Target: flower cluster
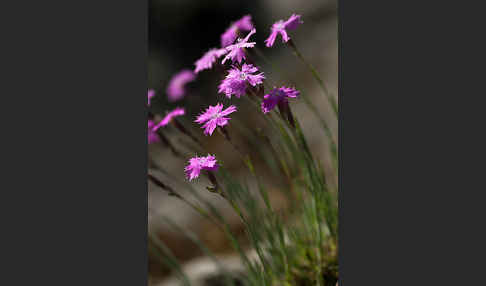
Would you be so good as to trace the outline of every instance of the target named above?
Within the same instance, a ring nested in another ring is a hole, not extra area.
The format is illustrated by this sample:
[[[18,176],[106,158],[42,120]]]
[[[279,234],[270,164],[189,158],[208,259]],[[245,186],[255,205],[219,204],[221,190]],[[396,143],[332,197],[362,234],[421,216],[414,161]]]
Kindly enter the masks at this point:
[[[263,79],[265,79],[263,73],[254,74],[258,72],[258,68],[250,64],[244,63],[240,69],[236,66],[229,70],[229,73],[219,86],[219,93],[224,93],[229,99],[233,94],[238,98],[246,93],[247,85],[255,86],[263,83]]]
[[[222,62],[223,65],[228,59],[231,59],[234,64],[236,62],[241,63],[242,59],[246,59],[245,48],[252,48],[255,46],[256,42],[248,42],[250,36],[256,33],[256,29],[252,29],[248,35],[243,39],[239,38],[235,44],[230,45],[226,47],[226,51],[228,52]]]
[[[209,155],[204,157],[199,157],[197,156],[190,159],[189,159],[188,163],[189,163],[185,168],[186,177],[191,181],[196,178],[200,175],[201,170],[211,171],[215,171],[217,170],[219,166],[216,159],[214,155],[207,154]]]
[[[223,111],[223,104],[219,103],[215,106],[209,106],[204,113],[200,114],[195,121],[200,124],[205,124],[201,127],[205,129],[204,132],[205,135],[211,135],[218,126],[222,127],[228,124],[230,118],[226,116],[238,110],[236,107],[232,105],[227,108]]]
[[[148,92],[148,103],[149,107],[151,103],[151,98],[155,96],[155,91],[151,89],[149,89]]]
[[[224,49],[218,49],[215,48],[211,49],[207,52],[198,60],[195,63],[196,69],[195,67],[194,73],[198,73],[203,70],[210,69],[211,69],[214,63],[218,59],[223,55],[227,53],[227,50],[223,48]]]
[[[237,21],[230,25],[230,26],[221,36],[221,46],[224,47],[228,46],[234,43],[234,42],[238,37],[238,32],[245,31],[249,31],[253,29],[254,27],[252,22],[251,21],[251,17],[250,15],[246,15]]]
[[[182,71],[174,75],[170,81],[168,86],[167,89],[167,93],[169,101],[176,101],[181,99],[185,96],[186,92],[185,85],[190,82],[195,81],[196,77],[193,71],[189,70],[182,70]]]
[[[170,112],[168,112],[164,118],[157,124],[152,128],[154,132],[155,131],[157,130],[161,127],[168,125],[175,117],[184,115],[185,113],[185,109],[183,108],[178,108],[180,107],[176,108]]]
[[[157,134],[153,129],[155,125],[155,124],[152,120],[148,120],[148,143],[150,144],[155,143],[160,141],[160,139]]]
[[[303,22],[300,15],[296,15],[294,14],[286,21],[281,20],[273,24],[271,29],[271,33],[270,35],[265,41],[267,47],[272,47],[275,41],[279,33],[282,37],[282,41],[286,43],[290,40],[290,38],[287,33],[287,30],[291,30],[296,29],[298,25],[303,23]]]
[[[198,73],[202,71],[211,69],[218,60],[224,56],[221,62],[222,65],[231,60],[232,66],[227,70],[227,74],[218,87],[218,92],[231,99],[232,95],[239,98],[250,90],[255,91],[255,87],[263,84],[265,78],[264,73],[259,71],[259,68],[249,63],[243,62],[248,60],[247,49],[255,47],[256,42],[250,42],[250,37],[256,33],[250,14],[240,19],[231,24],[221,36],[221,48],[211,48],[200,58],[194,63],[195,67],[193,71],[189,70],[183,70],[172,77],[166,90],[169,101],[176,101],[182,99],[186,94],[186,85],[195,80]],[[216,105],[207,107],[204,111],[197,116],[195,122],[201,125],[205,135],[212,135],[216,128],[220,128],[226,139],[230,140],[227,131],[224,127],[231,121],[229,115],[237,111],[236,106],[230,105],[225,109],[222,103],[217,103]],[[280,110],[286,112],[291,116],[288,104],[288,98],[295,98],[299,97],[299,92],[293,88],[283,86],[279,88],[275,87],[265,95],[262,86],[258,89],[258,95],[262,97],[261,106],[262,112],[266,114],[278,106]],[[264,41],[267,47],[272,47],[279,33],[283,42],[288,42],[290,38],[286,30],[292,30],[302,23],[301,16],[293,14],[287,21],[280,20],[272,25],[270,36]],[[215,155],[200,157],[196,156],[190,159],[185,169],[186,176],[191,181],[200,175],[201,170],[216,171],[219,167]],[[153,120],[148,120],[148,144],[160,141],[164,138],[162,133],[158,136],[157,132],[160,128],[169,124],[176,117],[185,115],[185,110],[178,107],[171,111],[157,124]],[[173,124],[185,133],[191,135],[176,119]],[[156,93],[152,90],[148,90],[148,105]],[[209,178],[213,182],[216,178],[209,172]],[[250,32],[242,39],[244,31]]]
[[[275,88],[270,91],[270,93],[266,94],[261,105],[263,113],[267,113],[274,109],[276,105],[288,104],[288,98],[295,98],[299,96],[300,92],[296,90],[293,88],[288,88],[284,86],[280,87],[282,88]]]

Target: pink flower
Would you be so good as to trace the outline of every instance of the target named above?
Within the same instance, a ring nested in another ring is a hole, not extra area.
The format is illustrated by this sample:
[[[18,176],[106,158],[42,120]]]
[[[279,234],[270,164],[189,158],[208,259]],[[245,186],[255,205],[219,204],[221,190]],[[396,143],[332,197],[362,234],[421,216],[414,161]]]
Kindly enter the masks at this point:
[[[153,89],[149,89],[148,92],[148,103],[149,107],[151,103],[151,98],[155,96],[155,91]]]
[[[225,57],[222,62],[222,64],[224,64],[226,60],[230,59],[234,62],[238,61],[236,62],[241,63],[242,59],[246,59],[245,54],[244,48],[253,48],[255,44],[257,43],[253,42],[248,43],[250,36],[257,32],[253,28],[248,35],[243,39],[238,39],[236,43],[232,45],[226,47],[226,49],[228,53]]]
[[[194,72],[197,73],[203,70],[207,69],[211,69],[213,64],[218,58],[227,53],[226,49],[213,49],[215,48],[211,49],[207,52],[198,60],[195,63],[196,68],[195,68]]]
[[[155,125],[155,124],[152,120],[148,120],[148,144],[150,144],[155,143],[160,141],[160,139],[157,134],[153,129],[153,128]]]
[[[263,101],[261,105],[263,113],[267,113],[269,112],[278,105],[288,104],[288,99],[286,98],[295,98],[299,96],[300,92],[292,88],[288,88],[284,86],[280,87],[282,88],[275,88],[270,91],[270,93],[265,95]]]
[[[258,68],[250,64],[243,64],[241,70],[234,66],[229,71],[229,73],[219,86],[219,93],[224,93],[229,98],[231,98],[231,95],[235,95],[238,98],[246,93],[247,83],[253,86],[264,83],[263,82],[264,77],[263,73],[255,74],[254,73],[258,72]]]
[[[193,71],[185,69],[178,73],[173,76],[170,81],[167,90],[168,98],[171,102],[182,99],[184,97],[185,93],[185,86],[187,83],[195,80],[196,76]]]
[[[235,106],[231,105],[227,109],[223,110],[223,104],[219,103],[215,106],[209,106],[204,113],[200,114],[195,121],[200,124],[205,124],[201,127],[205,129],[204,132],[205,135],[212,135],[216,127],[221,126],[221,127],[227,125],[230,118],[224,116],[229,115],[237,110]]]
[[[179,116],[184,115],[185,113],[185,109],[183,108],[178,108],[180,107],[176,108],[172,111],[168,113],[167,114],[163,119],[164,120],[160,121],[157,125],[153,126],[152,130],[155,131],[157,130],[161,127],[168,125],[173,118]]]
[[[300,15],[292,14],[292,16],[286,21],[281,20],[273,24],[271,29],[271,33],[270,35],[265,41],[267,47],[272,47],[279,33],[282,37],[282,41],[287,43],[290,39],[290,38],[287,34],[287,29],[290,30],[296,29],[298,25],[303,23],[303,22]]]
[[[254,27],[251,21],[251,15],[246,15],[237,21],[231,24],[229,28],[221,35],[221,45],[223,48],[234,43],[234,42],[238,36],[238,31],[249,31],[253,29]]]
[[[200,175],[201,170],[214,171],[218,169],[219,165],[218,165],[214,155],[207,154],[209,155],[205,157],[195,157],[190,159],[188,163],[189,163],[185,168],[186,177],[191,181],[196,178]]]

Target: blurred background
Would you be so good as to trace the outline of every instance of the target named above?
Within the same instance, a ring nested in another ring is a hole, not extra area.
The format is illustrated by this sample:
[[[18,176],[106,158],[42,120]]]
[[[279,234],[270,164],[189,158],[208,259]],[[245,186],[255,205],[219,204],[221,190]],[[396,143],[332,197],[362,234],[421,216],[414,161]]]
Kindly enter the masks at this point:
[[[278,38],[272,48],[265,47],[264,40],[269,36],[271,24],[281,19],[286,20],[293,13],[302,15],[303,24],[289,34],[307,61],[311,62],[325,81],[332,94],[337,97],[338,75],[338,25],[336,0],[277,0],[243,1],[214,0],[210,1],[192,0],[149,0],[149,24],[148,87],[156,90],[156,95],[152,100],[151,112],[162,115],[167,111],[177,106],[186,107],[186,115],[183,123],[208,144],[210,150],[216,151],[227,166],[237,173],[241,167],[232,155],[232,150],[226,146],[220,136],[204,137],[200,128],[191,122],[206,107],[219,101],[228,106],[229,101],[216,91],[222,75],[213,69],[200,72],[196,81],[188,85],[189,91],[185,99],[169,104],[165,91],[171,76],[183,69],[194,69],[194,64],[208,49],[220,47],[220,37],[230,24],[250,13],[257,32],[251,39],[270,61],[272,66],[255,56],[254,61],[273,84],[294,86],[308,97],[322,112],[322,116],[332,122],[331,127],[337,138],[337,121],[329,114],[331,109],[309,71]],[[169,216],[179,225],[196,233],[215,252],[226,258],[237,267],[238,261],[233,258],[228,242],[210,223],[205,221],[194,211],[149,183],[149,231],[165,242],[182,263],[187,263],[188,271],[201,272],[204,267],[204,256],[189,239],[161,222],[160,217]],[[163,170],[156,175],[184,193],[184,161],[176,157],[162,144],[151,144],[149,148],[149,157],[157,166],[163,166]],[[313,150],[317,154],[323,153],[328,147],[315,117],[300,102],[294,101],[291,106],[302,125]],[[170,272],[156,255],[149,253],[149,285],[171,285]],[[225,203],[208,192],[201,192],[216,203],[222,211],[227,213],[235,233],[242,229],[236,218]],[[184,144],[173,129],[167,131],[176,147]],[[207,182],[200,180],[192,184],[195,189],[204,190]],[[251,143],[241,142],[242,146],[251,150]],[[277,194],[271,199],[277,202],[281,199]],[[246,120],[240,115],[233,124],[238,124],[238,120]],[[200,285],[214,285],[207,282]],[[241,169],[241,177],[245,175]],[[281,182],[275,182],[276,187]]]

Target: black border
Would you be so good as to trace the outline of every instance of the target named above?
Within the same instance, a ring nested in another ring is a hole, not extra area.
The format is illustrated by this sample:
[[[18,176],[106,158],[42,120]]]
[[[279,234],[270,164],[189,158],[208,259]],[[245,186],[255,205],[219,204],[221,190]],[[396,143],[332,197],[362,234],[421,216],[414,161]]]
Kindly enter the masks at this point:
[[[4,105],[15,112],[11,121],[5,120],[12,134],[3,134],[4,141],[12,142],[5,150],[8,169],[4,171],[2,192],[5,196],[2,234],[3,244],[2,258],[8,262],[1,279],[11,278],[20,284],[39,283],[54,285],[147,285],[147,176],[146,107],[148,38],[147,31],[148,1],[86,1],[73,3],[57,2],[22,3],[7,12],[4,19],[12,21],[2,39],[5,58],[1,65],[6,71],[2,85],[4,97],[17,102]],[[453,275],[466,277],[466,259],[453,257],[469,246],[469,242],[457,241],[462,233],[461,206],[470,206],[469,202],[458,203],[460,186],[457,182],[460,175],[443,169],[466,165],[465,161],[455,165],[445,151],[445,146],[454,135],[446,123],[429,124],[439,110],[450,110],[461,101],[462,94],[451,88],[450,64],[449,57],[471,53],[458,49],[449,52],[453,31],[469,32],[473,25],[463,28],[457,11],[446,12],[444,6],[424,7],[426,2],[399,4],[395,1],[340,1],[339,6],[339,128],[340,156],[339,233],[340,285],[423,285],[426,277],[433,277],[436,286],[439,279],[451,280]],[[438,14],[452,16],[448,21],[459,25],[454,29],[443,28]],[[450,152],[469,150],[454,140]],[[438,130],[448,134],[440,140],[429,141]],[[431,44],[445,30],[445,38],[438,47]],[[431,275],[425,270],[445,264],[441,271]],[[430,66],[431,58],[440,52],[443,60]],[[443,231],[442,235],[432,236],[431,229]],[[447,94],[455,98],[445,107]],[[434,11],[432,20],[423,12]],[[429,84],[433,76],[444,76]],[[447,256],[446,260],[441,250],[447,247]],[[460,111],[469,112],[469,107],[464,106]],[[482,189],[469,185],[474,192]],[[444,153],[436,155],[439,146]],[[453,187],[453,195],[445,195]],[[430,100],[429,95],[441,95]]]
[[[2,9],[8,33],[4,33],[2,51],[5,57],[2,66],[7,72],[2,87],[10,90],[1,92],[17,102],[2,105],[15,112],[11,120],[5,120],[16,132],[1,135],[14,141],[8,151],[11,162],[3,177],[2,183],[10,182],[9,186],[2,186],[2,212],[2,258],[6,265],[2,274],[0,285],[147,285],[147,111],[146,107],[148,38],[147,29],[148,1],[83,1],[79,2],[47,1],[48,2],[18,3],[18,7]]]

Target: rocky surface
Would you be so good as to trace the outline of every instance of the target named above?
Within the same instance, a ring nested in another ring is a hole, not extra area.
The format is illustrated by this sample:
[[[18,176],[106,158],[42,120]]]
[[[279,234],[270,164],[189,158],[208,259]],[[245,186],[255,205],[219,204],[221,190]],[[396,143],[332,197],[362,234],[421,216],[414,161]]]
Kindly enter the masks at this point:
[[[191,285],[196,286],[224,286],[223,282],[225,279],[221,273],[221,266],[224,266],[226,273],[228,273],[232,280],[236,282],[236,285],[240,285],[238,281],[240,281],[239,277],[245,274],[244,273],[245,269],[241,262],[240,257],[236,255],[232,255],[230,256],[221,256],[216,258],[220,263],[219,267],[212,259],[206,257],[202,257],[194,259],[184,265],[183,270],[190,279]],[[174,275],[154,285],[155,286],[180,286],[180,280]],[[256,253],[252,252],[248,252],[247,255],[250,260],[256,259]]]

